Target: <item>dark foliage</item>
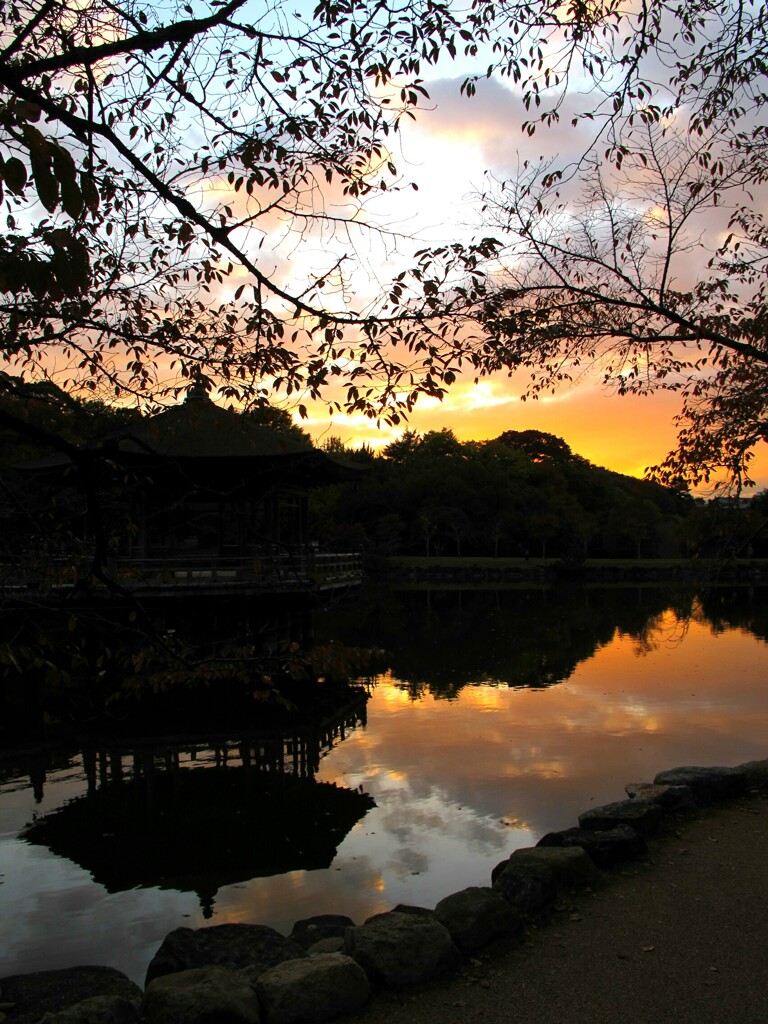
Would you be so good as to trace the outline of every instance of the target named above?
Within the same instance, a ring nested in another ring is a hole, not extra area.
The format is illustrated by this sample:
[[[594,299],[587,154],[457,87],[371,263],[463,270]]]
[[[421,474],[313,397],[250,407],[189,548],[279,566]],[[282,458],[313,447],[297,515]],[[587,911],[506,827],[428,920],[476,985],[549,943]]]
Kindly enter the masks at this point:
[[[449,429],[420,435],[410,431],[387,447],[358,484],[328,490],[313,497],[314,529],[324,543],[335,546],[364,546],[379,553],[552,557],[580,559],[587,557],[671,557],[686,553],[686,522],[694,508],[692,500],[675,490],[603,469],[572,453],[564,440],[540,431],[506,431],[493,441],[461,443]]]

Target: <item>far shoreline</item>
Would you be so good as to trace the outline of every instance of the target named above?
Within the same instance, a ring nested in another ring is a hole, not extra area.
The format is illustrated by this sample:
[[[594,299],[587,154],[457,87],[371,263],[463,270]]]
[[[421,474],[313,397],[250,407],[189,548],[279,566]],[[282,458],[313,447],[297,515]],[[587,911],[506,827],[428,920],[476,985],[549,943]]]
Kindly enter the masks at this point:
[[[705,559],[694,558],[688,559],[654,558],[642,559],[590,559],[453,556],[419,556],[399,555],[389,557],[372,568],[372,575],[382,576],[390,582],[517,582],[553,583],[563,581],[608,583],[644,581],[716,585],[721,582],[759,583],[768,579],[768,559],[761,558]]]

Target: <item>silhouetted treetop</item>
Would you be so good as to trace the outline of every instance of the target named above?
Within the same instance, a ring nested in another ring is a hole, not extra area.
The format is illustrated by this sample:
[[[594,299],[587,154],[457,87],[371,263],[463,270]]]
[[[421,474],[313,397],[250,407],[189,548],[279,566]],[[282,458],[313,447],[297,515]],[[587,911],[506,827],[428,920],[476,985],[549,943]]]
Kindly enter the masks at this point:
[[[558,556],[573,559],[603,556],[638,557],[683,552],[683,522],[693,509],[689,499],[659,484],[621,475],[594,465],[572,452],[565,440],[539,430],[509,431],[490,441],[459,441],[449,428],[420,434],[408,429],[372,460],[369,472],[353,487],[313,496],[314,531],[325,543],[363,546],[384,553]]]
[[[546,432],[531,430],[520,431],[508,430],[499,435],[497,440],[508,447],[521,452],[528,456],[534,463],[549,460],[560,462],[567,462],[579,457],[574,456],[569,445],[561,438]]]

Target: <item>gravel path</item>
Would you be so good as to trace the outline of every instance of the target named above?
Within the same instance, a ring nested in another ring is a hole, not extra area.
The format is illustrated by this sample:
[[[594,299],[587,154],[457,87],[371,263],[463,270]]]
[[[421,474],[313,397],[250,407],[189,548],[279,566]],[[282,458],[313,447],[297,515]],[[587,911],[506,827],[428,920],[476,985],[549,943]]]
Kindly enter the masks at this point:
[[[521,1024],[768,1024],[768,794],[751,796],[675,820],[665,835],[650,842],[648,859],[607,874],[605,883],[593,892],[563,899],[550,923],[531,930],[525,945],[481,954],[462,975],[418,993],[377,995],[364,1012],[345,1020],[352,1024]]]

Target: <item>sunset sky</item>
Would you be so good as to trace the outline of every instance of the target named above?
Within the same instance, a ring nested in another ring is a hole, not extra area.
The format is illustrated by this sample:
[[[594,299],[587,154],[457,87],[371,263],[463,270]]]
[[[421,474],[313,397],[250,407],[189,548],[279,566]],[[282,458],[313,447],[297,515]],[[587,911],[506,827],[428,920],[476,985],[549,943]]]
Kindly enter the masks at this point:
[[[559,168],[579,160],[594,142],[598,121],[571,118],[594,108],[600,93],[572,67],[558,125],[537,130],[533,138],[521,130],[527,115],[519,89],[506,78],[479,79],[476,95],[469,100],[460,90],[466,76],[484,68],[494,55],[483,51],[474,59],[440,60],[425,83],[429,94],[414,120],[403,119],[399,132],[389,136],[390,156],[400,177],[359,210],[344,197],[337,177],[320,195],[307,185],[304,219],[278,213],[269,190],[260,199],[235,191],[224,175],[207,174],[190,197],[209,215],[221,204],[230,204],[243,223],[255,220],[248,204],[262,202],[264,214],[243,243],[264,276],[293,295],[314,294],[316,283],[333,277],[332,266],[346,260],[357,268],[333,296],[333,282],[318,301],[334,312],[368,315],[379,292],[387,296],[392,276],[412,266],[412,253],[419,248],[468,241],[499,232],[483,217],[479,196],[491,181],[517,180],[523,162],[553,159]],[[330,415],[327,404],[308,402],[306,395],[270,390],[269,398],[298,416],[298,405],[306,405],[310,416],[302,422],[318,444],[333,436],[352,446],[365,442],[378,450],[400,435],[406,426],[420,432],[451,428],[460,440],[485,440],[509,430],[537,429],[563,437],[575,453],[618,472],[640,477],[676,447],[675,416],[681,409],[681,397],[667,391],[646,397],[621,397],[605,387],[600,370],[585,369],[578,381],[536,401],[523,400],[531,379],[528,372],[502,373],[475,383],[471,375],[460,376],[442,402],[422,397],[406,422],[392,428],[361,416]],[[690,290],[707,255],[694,247],[674,266],[669,283],[681,292]],[[725,239],[728,216],[725,202],[719,215],[708,209],[706,222],[695,224],[692,231],[705,230],[713,249]],[[73,376],[71,358],[52,348],[43,361],[46,372],[59,383]],[[211,297],[231,300],[240,294],[250,275],[241,265]],[[751,467],[758,490],[768,488],[768,446],[762,444]],[[749,197],[758,211],[768,212],[768,182]],[[175,384],[173,365],[164,354],[158,361],[158,377]],[[640,199],[641,217],[655,222],[659,207]],[[343,225],[333,240],[321,236],[327,229],[323,215]],[[365,233],[365,225],[378,223],[392,233],[386,239]],[[276,314],[290,322],[295,307],[276,299]],[[670,69],[657,65],[648,81],[669,82]],[[354,326],[347,337],[344,359],[354,363]],[[674,137],[678,114],[663,123]],[[203,138],[193,126],[189,136],[197,145]],[[567,214],[573,213],[572,194],[566,201]],[[342,398],[331,386],[327,399]],[[118,369],[129,357],[115,356]],[[659,56],[650,54],[645,60],[650,64]]]
[[[417,183],[418,192],[406,189],[384,203],[397,228],[429,242],[449,242],[484,233],[476,195],[482,189],[486,171],[498,178],[512,177],[524,159],[554,156],[562,158],[581,151],[588,140],[584,127],[572,128],[566,115],[559,128],[540,131],[530,140],[519,127],[525,116],[519,97],[498,80],[480,80],[476,97],[469,99],[460,95],[461,76],[427,82],[431,108],[420,112],[417,123],[409,122],[401,132],[400,151],[393,154],[404,180]],[[493,438],[506,429],[538,429],[562,436],[575,452],[602,466],[631,475],[642,476],[646,467],[660,462],[675,444],[674,414],[680,409],[680,397],[662,393],[646,398],[622,398],[606,390],[597,376],[585,378],[544,401],[520,401],[527,375],[512,377],[503,374],[474,385],[471,379],[459,379],[444,401],[420,400],[408,426],[421,432],[450,427],[461,440]],[[315,405],[306,426],[318,442],[332,435],[354,445],[364,441],[381,448],[404,429],[380,427],[363,417],[329,416],[326,410]],[[758,488],[768,487],[768,449],[762,445],[752,466]],[[580,101],[569,99],[570,110]]]

